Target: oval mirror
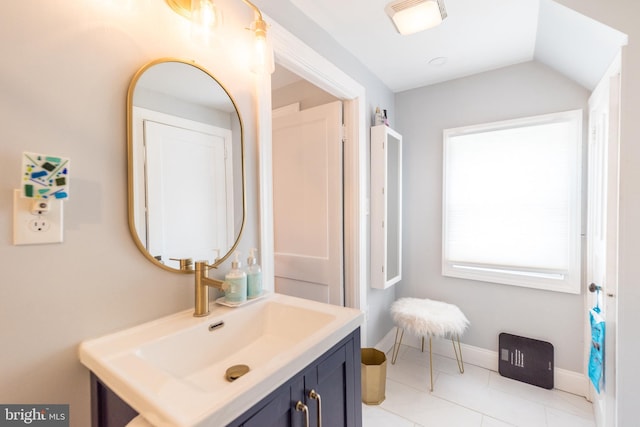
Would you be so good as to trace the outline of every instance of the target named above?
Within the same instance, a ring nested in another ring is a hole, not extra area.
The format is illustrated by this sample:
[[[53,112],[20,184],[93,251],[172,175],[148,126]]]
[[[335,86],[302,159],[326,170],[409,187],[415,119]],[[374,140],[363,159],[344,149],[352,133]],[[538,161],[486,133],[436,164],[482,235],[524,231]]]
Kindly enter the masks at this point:
[[[128,152],[128,190],[129,224],[133,238],[139,248],[151,261],[168,270],[187,272],[193,271],[191,261],[205,260],[210,264],[219,264],[231,254],[236,247],[244,226],[245,211],[243,141],[242,121],[234,101],[224,87],[205,69],[193,63],[174,59],[161,59],[147,64],[136,73],[129,88],[127,100]]]

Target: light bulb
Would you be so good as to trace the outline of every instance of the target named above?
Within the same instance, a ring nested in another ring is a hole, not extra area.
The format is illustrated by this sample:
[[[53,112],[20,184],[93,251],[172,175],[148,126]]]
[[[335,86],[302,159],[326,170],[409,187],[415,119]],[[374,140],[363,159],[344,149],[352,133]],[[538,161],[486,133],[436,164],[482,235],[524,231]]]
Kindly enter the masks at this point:
[[[272,74],[275,68],[273,49],[269,40],[267,37],[266,22],[260,19],[251,24],[254,35],[254,49],[251,70],[257,74]]]
[[[192,23],[191,28],[193,38],[205,44],[208,44],[215,31],[222,24],[222,15],[212,0],[191,0],[191,19]]]

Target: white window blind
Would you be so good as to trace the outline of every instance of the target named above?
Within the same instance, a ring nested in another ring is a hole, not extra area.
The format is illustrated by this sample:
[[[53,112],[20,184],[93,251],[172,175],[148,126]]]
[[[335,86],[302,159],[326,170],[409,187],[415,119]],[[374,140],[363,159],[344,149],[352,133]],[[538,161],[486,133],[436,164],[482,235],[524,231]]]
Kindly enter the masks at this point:
[[[580,289],[581,174],[582,111],[571,111],[502,122],[444,130],[443,247],[443,275],[575,293]]]

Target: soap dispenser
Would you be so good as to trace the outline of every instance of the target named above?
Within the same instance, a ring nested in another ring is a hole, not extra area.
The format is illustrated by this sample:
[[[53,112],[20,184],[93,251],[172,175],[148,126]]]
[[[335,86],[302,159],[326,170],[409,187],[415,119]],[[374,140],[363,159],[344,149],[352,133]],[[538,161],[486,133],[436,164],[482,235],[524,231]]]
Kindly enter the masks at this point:
[[[247,270],[247,297],[250,299],[258,297],[262,294],[262,276],[261,267],[256,263],[255,252],[258,250],[255,248],[250,248],[250,255],[247,260],[248,267]]]
[[[232,269],[225,275],[225,298],[226,302],[235,304],[245,302],[247,298],[247,276],[245,272],[240,269],[241,265],[239,258],[239,252],[234,252],[235,258],[232,264]]]

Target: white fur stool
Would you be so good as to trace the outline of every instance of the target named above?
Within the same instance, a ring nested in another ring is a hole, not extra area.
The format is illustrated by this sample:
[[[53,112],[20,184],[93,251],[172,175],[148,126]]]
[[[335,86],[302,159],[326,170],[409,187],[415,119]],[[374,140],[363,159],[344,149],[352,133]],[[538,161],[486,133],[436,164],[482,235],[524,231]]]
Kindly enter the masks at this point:
[[[432,350],[431,340],[432,336],[441,337],[450,337],[452,342],[460,373],[464,373],[464,368],[460,343],[460,336],[469,325],[469,321],[456,305],[428,299],[410,298],[401,298],[393,303],[391,307],[391,316],[397,327],[396,335],[392,357],[392,364],[395,364],[405,329],[410,333],[422,337],[422,349],[424,353],[424,337],[429,335],[429,353],[430,381],[431,391],[433,391]],[[453,338],[457,340],[457,348]],[[400,336],[398,341],[399,332]]]

